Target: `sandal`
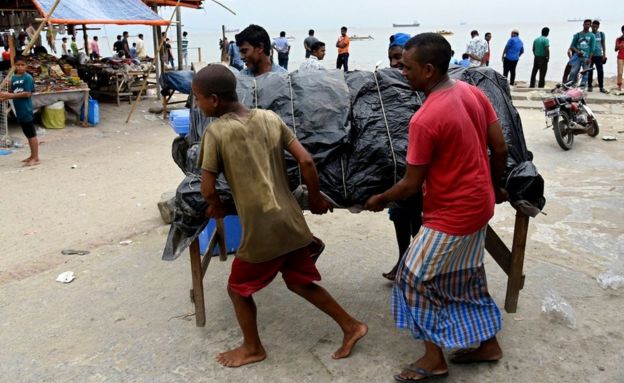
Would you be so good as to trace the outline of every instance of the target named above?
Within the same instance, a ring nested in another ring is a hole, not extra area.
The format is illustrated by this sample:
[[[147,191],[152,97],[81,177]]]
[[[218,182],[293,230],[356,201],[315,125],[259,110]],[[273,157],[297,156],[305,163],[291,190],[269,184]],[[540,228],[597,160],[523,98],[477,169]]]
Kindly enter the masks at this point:
[[[405,371],[413,372],[423,377],[419,379],[404,378],[399,374],[394,376],[395,381],[402,383],[408,383],[421,382],[440,378],[444,378],[448,376],[448,371],[441,373],[433,373],[423,368],[417,367],[411,364],[405,368]]]

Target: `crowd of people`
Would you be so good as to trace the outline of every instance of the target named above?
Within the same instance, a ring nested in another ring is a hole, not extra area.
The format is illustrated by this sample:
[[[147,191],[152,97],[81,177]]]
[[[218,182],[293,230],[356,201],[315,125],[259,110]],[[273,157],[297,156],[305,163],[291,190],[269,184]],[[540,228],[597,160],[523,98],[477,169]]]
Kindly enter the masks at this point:
[[[598,88],[601,93],[609,93],[604,84],[604,71],[603,67],[607,62],[607,54],[609,47],[605,33],[600,30],[600,20],[585,19],[583,23],[582,30],[574,34],[567,52],[568,60],[562,79],[564,83],[571,82],[576,83],[592,92],[594,87],[593,74],[595,69]],[[534,39],[532,44],[533,62],[530,78],[530,87],[534,88],[537,80],[537,87],[542,89],[545,85],[545,79],[551,54],[549,36],[550,28],[543,27],[540,35]],[[492,36],[489,32],[485,34],[485,38],[481,39],[478,31],[474,29],[471,33],[471,39],[467,45],[465,54],[470,58],[470,64],[452,59],[453,64],[476,67],[490,65],[491,40]],[[525,52],[524,43],[520,38],[520,32],[515,28],[506,43],[502,54],[503,74],[512,86],[516,84],[516,68],[519,60]],[[624,61],[624,26],[621,27],[621,34],[615,41],[617,76],[616,84],[618,91],[622,91],[622,81]]]

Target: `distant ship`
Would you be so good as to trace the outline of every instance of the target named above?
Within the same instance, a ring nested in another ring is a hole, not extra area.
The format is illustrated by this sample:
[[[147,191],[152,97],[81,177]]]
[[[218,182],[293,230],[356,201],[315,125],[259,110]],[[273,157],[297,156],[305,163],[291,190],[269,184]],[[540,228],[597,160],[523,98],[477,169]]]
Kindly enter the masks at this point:
[[[239,29],[225,29],[225,32],[228,33],[238,33],[239,31]]]
[[[375,39],[370,35],[366,36],[359,36],[354,34],[350,36],[350,40],[356,41],[363,40],[371,40]]]
[[[420,25],[420,23],[416,21],[412,22],[414,23],[408,24],[401,24],[393,23],[393,27],[395,28],[404,27],[419,27]]]
[[[447,30],[440,30],[436,31],[437,34],[444,35],[453,35],[454,33],[454,32]]]
[[[582,22],[586,19],[584,18],[575,18],[573,19],[569,19],[566,21],[571,22]],[[600,21],[601,20],[600,18],[596,18],[591,20],[596,20]]]

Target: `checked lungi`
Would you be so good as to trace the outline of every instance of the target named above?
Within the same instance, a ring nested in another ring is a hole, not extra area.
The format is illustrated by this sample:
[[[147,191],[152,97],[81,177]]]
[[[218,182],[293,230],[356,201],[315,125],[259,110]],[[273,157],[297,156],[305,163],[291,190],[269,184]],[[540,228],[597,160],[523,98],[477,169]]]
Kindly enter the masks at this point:
[[[392,291],[392,310],[397,328],[410,329],[414,338],[432,342],[442,348],[466,348],[492,338],[502,327],[500,311],[488,292],[485,272],[483,263],[486,226],[471,235],[459,236],[449,235],[423,226],[412,242],[399,267],[395,284]]]

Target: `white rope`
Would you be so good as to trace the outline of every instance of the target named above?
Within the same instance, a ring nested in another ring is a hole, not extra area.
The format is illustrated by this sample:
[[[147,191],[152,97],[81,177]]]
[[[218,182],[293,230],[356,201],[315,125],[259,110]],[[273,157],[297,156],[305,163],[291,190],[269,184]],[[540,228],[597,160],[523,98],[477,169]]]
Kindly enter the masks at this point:
[[[295,118],[294,103],[293,91],[291,77],[289,73],[288,76],[288,81],[290,93],[291,108],[292,120],[292,126],[295,136],[297,138],[296,122]],[[298,163],[299,181],[299,185],[303,184],[302,183],[302,177],[300,165]]]
[[[398,183],[397,170],[397,162],[390,131],[385,110],[385,108],[381,93],[377,76],[377,69],[373,73],[375,80],[379,96],[381,106],[385,124],[390,145],[393,160],[394,172],[394,183]]]

